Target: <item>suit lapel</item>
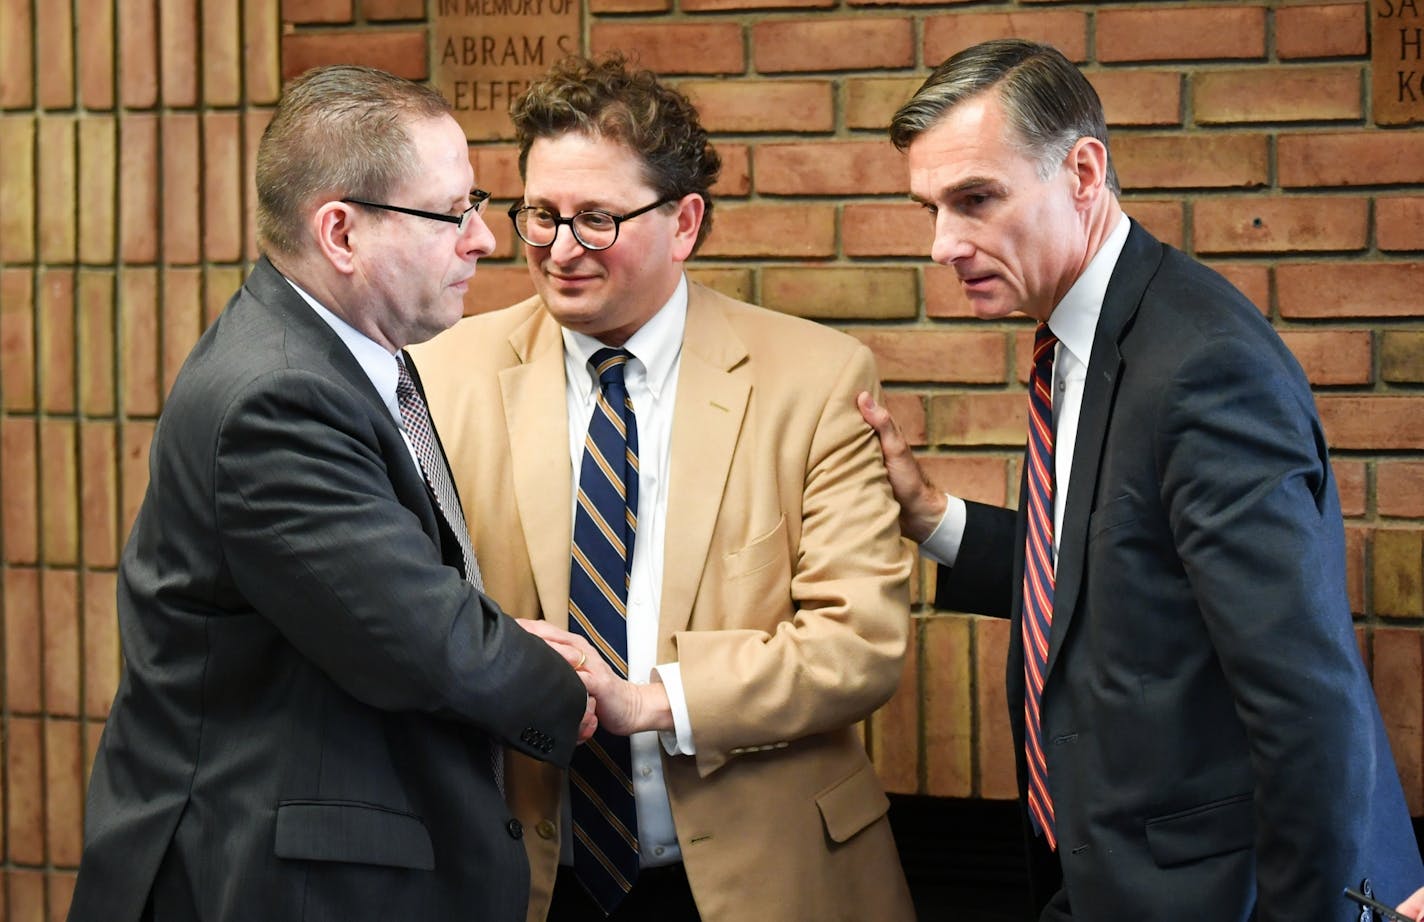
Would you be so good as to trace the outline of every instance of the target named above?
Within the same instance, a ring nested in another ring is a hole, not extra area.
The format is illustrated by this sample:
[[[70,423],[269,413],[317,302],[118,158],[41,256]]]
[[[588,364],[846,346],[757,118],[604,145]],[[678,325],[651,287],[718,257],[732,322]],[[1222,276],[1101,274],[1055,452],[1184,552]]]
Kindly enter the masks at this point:
[[[1148,284],[1162,258],[1162,245],[1134,221],[1108,285],[1093,342],[1084,388],[1055,576],[1054,608],[1045,676],[1051,674],[1076,611],[1084,575],[1088,522],[1096,500],[1098,471],[1122,367],[1120,340],[1137,311]]]
[[[521,362],[498,373],[510,448],[515,499],[541,608],[547,621],[562,628],[567,627],[572,501],[563,346],[557,323],[541,307],[509,339]]]
[[[702,574],[751,389],[746,349],[726,319],[717,294],[697,285],[689,285],[689,307],[681,355],[670,450],[669,496],[659,619],[659,647],[687,626]]]

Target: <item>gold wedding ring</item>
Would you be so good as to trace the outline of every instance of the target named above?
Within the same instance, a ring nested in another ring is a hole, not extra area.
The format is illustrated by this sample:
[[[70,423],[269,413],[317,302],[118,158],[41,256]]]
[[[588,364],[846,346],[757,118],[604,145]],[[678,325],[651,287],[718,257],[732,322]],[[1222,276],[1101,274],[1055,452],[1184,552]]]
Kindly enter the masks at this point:
[[[587,659],[586,654],[580,650],[580,656],[578,661],[574,667],[576,671],[583,667]]]

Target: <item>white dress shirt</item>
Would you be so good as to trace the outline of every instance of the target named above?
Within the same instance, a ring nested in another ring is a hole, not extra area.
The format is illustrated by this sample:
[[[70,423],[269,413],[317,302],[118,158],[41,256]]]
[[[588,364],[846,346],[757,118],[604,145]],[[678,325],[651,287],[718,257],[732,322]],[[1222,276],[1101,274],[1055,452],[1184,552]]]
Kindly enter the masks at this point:
[[[1049,315],[1048,326],[1058,338],[1053,369],[1052,395],[1054,424],[1054,460],[1055,476],[1053,550],[1056,564],[1067,494],[1071,488],[1071,470],[1084,388],[1095,332],[1109,281],[1128,236],[1131,221],[1123,215],[1082,274]],[[921,545],[921,553],[938,563],[952,566],[957,558],[966,525],[966,506],[961,498],[947,493],[947,510],[935,530]]]
[[[641,861],[643,867],[667,864],[681,860],[658,747],[661,742],[670,754],[694,755],[690,721],[677,663],[656,664],[668,501],[670,440],[688,298],[687,281],[683,277],[668,302],[622,346],[632,354],[625,367],[625,385],[634,407],[638,440],[639,480],[637,526],[627,603],[629,681],[642,684],[652,681],[654,670],[664,686],[672,708],[675,731],[636,733],[630,739]],[[573,497],[577,497],[587,429],[600,387],[587,362],[604,344],[594,338],[564,328],[563,333]],[[572,863],[571,842],[565,835],[562,861]],[[573,829],[566,815],[563,829]],[[576,498],[569,514],[576,514]]]

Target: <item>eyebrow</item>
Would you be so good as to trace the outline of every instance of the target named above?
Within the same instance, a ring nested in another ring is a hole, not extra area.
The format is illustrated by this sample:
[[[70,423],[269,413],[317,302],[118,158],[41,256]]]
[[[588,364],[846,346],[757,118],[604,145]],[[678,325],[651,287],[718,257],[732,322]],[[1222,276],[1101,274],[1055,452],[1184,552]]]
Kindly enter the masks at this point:
[[[988,187],[995,189],[1001,188],[1002,184],[998,180],[983,176],[970,176],[950,186],[942,188],[936,195],[947,197],[955,194]],[[933,202],[911,193],[911,199],[923,205],[933,204]]]

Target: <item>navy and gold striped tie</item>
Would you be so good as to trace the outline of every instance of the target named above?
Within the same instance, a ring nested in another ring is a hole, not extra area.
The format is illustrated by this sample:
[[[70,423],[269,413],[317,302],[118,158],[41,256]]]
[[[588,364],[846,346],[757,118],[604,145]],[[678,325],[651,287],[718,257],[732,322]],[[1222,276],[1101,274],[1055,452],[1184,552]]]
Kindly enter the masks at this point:
[[[619,676],[628,678],[626,606],[636,527],[638,488],[637,432],[633,406],[625,387],[624,372],[630,353],[620,349],[600,349],[590,360],[600,387],[585,442],[574,523],[569,602],[569,630],[586,636]],[[636,808],[633,793],[629,738],[612,735],[600,728],[588,742],[576,750],[570,770],[576,876],[607,915],[615,909],[630,890],[639,870]]]
[[[1054,601],[1055,567],[1053,556],[1054,499],[1055,485],[1051,376],[1057,338],[1044,322],[1036,330],[1031,378],[1028,446],[1026,454],[1027,514],[1022,623],[1025,677],[1025,751],[1028,767],[1028,804],[1033,823],[1052,849],[1056,847],[1054,808],[1047,784],[1047,769],[1041,734],[1041,706]]]

